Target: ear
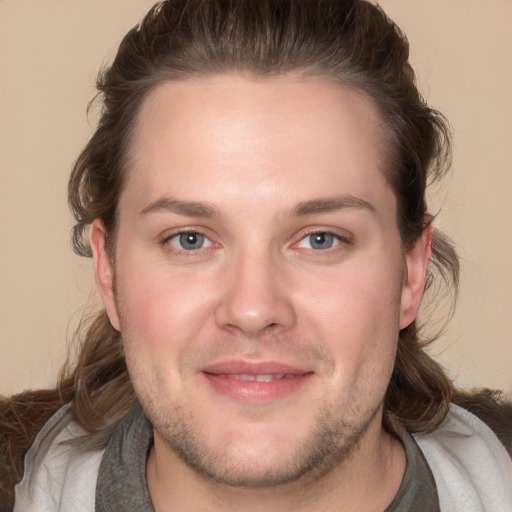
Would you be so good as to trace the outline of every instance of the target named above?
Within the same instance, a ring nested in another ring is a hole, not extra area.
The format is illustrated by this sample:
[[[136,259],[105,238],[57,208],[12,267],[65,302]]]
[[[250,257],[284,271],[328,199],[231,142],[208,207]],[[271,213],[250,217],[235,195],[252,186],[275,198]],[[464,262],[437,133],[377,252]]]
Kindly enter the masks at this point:
[[[407,251],[405,255],[404,277],[402,291],[400,313],[400,329],[407,327],[416,319],[423,295],[425,287],[428,266],[431,258],[432,227],[430,224],[424,230],[421,236]]]
[[[100,296],[105,307],[112,326],[120,332],[120,325],[119,316],[115,299],[113,273],[112,265],[107,251],[106,242],[106,230],[101,220],[95,218],[90,227],[90,241],[93,254],[93,264],[95,279]]]

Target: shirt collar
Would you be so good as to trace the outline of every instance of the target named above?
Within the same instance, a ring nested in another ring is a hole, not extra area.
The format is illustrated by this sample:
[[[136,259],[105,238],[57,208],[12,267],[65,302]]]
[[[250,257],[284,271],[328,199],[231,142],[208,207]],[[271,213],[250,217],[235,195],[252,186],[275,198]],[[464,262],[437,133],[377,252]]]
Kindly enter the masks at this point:
[[[118,426],[110,440],[104,453],[99,469],[96,490],[96,512],[104,512],[115,510],[119,512],[137,510],[141,512],[154,512],[146,482],[146,461],[153,443],[153,430],[151,424],[144,414],[140,405],[137,401]],[[407,466],[401,486],[393,501],[384,512],[407,512],[411,510],[418,512],[440,512],[439,501],[434,477],[423,454],[411,434],[404,429],[401,433],[397,434],[406,451]]]

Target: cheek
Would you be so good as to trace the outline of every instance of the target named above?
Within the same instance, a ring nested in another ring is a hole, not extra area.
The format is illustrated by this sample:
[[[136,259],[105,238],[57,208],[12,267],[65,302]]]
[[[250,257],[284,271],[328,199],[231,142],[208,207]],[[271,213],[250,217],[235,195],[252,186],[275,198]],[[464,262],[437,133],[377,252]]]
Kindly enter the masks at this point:
[[[187,279],[175,273],[171,274],[166,270],[156,265],[142,265],[138,262],[125,259],[118,263],[117,298],[119,311],[121,315],[121,330],[126,360],[131,379],[137,394],[144,403],[157,405],[168,392],[177,395],[182,394],[184,371],[181,363],[196,338],[202,335],[205,326],[208,308],[204,298],[208,295],[196,280]]]
[[[134,261],[126,260],[118,263],[117,297],[119,310],[122,315],[122,330],[127,352],[133,347],[141,357],[146,352],[148,359],[155,359],[155,364],[180,357],[187,347],[208,325],[208,319],[212,317],[214,298],[211,284],[207,276],[191,277],[189,273],[172,271],[156,264],[144,266]]]
[[[384,265],[355,265],[336,275],[326,276],[316,281],[315,286],[306,288],[300,295],[309,299],[301,301],[300,307],[305,313],[299,316],[310,322],[310,328],[314,337],[325,342],[327,350],[333,352],[337,365],[337,372],[345,379],[356,381],[361,372],[382,374],[386,379],[393,365],[399,330],[400,293],[401,289],[400,268],[393,271]]]

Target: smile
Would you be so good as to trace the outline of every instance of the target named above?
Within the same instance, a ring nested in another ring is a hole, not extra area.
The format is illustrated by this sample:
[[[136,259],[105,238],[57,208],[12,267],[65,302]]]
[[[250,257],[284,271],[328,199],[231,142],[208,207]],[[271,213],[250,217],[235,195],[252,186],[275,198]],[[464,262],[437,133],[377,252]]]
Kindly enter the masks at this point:
[[[202,369],[201,373],[211,391],[218,395],[230,398],[238,402],[253,403],[257,404],[268,403],[288,397],[296,393],[308,383],[315,372],[308,368],[301,368],[277,362],[257,362],[239,361],[225,361],[214,364]]]
[[[278,380],[295,378],[299,375],[295,374],[258,375],[242,374],[217,374],[217,377],[224,378],[228,378],[236,380],[245,381],[266,382],[270,382]]]

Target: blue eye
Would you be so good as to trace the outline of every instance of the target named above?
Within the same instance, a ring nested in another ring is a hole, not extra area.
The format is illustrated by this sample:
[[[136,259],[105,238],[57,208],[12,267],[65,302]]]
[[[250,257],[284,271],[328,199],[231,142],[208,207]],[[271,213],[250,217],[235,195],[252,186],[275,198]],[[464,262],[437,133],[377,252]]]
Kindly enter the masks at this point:
[[[298,245],[299,247],[304,248],[316,250],[327,250],[332,248],[337,245],[339,241],[338,237],[331,233],[325,232],[317,232],[308,235],[301,240]]]
[[[194,232],[183,232],[185,233],[180,233],[174,236],[169,239],[170,244],[178,249],[188,251],[192,251],[208,247],[211,245],[211,241],[204,235],[200,233]]]
[[[331,248],[334,244],[335,240],[334,236],[330,233],[315,233],[309,236],[309,240],[312,248],[318,250],[327,249]]]

